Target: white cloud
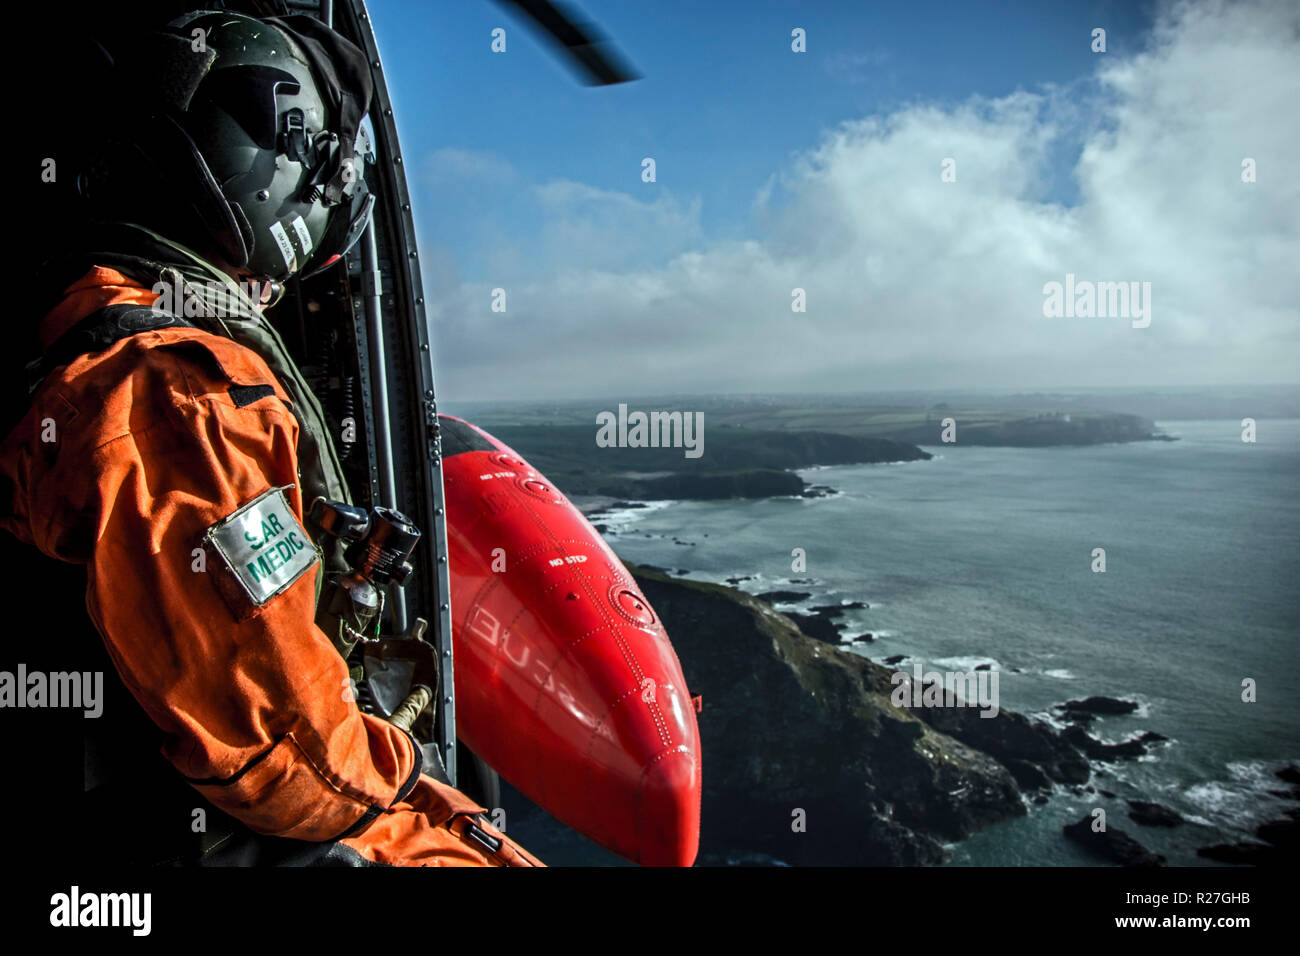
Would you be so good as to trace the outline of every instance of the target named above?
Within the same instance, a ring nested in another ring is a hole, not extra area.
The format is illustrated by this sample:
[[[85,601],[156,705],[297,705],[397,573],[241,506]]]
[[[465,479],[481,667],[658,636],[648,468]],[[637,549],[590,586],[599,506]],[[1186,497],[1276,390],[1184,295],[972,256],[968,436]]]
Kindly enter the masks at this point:
[[[1300,92],[1300,4],[1281,2],[1180,4],[1165,10],[1148,51],[1126,60],[1106,53],[1086,98],[1052,89],[944,106],[923,103],[839,126],[764,185],[755,201],[758,230],[749,241],[708,241],[700,230],[700,205],[659,192],[654,202],[574,183],[551,183],[535,191],[547,215],[537,243],[513,249],[511,256],[544,256],[555,268],[511,289],[507,314],[490,313],[488,285],[464,285],[437,303],[443,388],[462,399],[752,390],[818,390],[953,386],[1143,385],[1296,380],[1300,324],[1300,136],[1295,118]],[[1042,286],[1071,272],[1084,279],[1152,282],[1152,326],[1135,330],[1123,319],[1044,319]],[[1063,142],[1081,144],[1073,171],[1080,198],[1072,207],[1044,201]],[[807,290],[808,313],[790,313],[791,288]],[[947,156],[957,161],[957,183],[940,182],[940,162]],[[1243,156],[1257,160],[1259,182],[1239,181]]]
[[[619,269],[667,259],[702,242],[700,225],[701,201],[697,198],[689,202],[680,201],[669,189],[648,186],[654,199],[638,199],[627,194],[569,181],[555,181],[536,187],[533,193],[542,208],[544,222],[536,244],[547,250],[555,272]]]

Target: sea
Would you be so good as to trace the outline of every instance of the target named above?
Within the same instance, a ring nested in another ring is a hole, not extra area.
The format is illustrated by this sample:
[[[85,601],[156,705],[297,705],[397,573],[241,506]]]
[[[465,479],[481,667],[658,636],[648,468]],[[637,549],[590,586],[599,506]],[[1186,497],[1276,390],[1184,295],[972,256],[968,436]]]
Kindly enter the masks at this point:
[[[689,578],[734,583],[752,594],[781,588],[811,593],[780,610],[861,601],[870,605],[840,618],[846,649],[878,661],[903,654],[898,670],[968,671],[984,663],[999,671],[1000,706],[1063,727],[1054,704],[1102,694],[1139,702],[1136,713],[1094,720],[1091,732],[1111,743],[1150,729],[1170,739],[1136,760],[1096,764],[1090,791],[1059,787],[1045,803],[1027,803],[1028,815],[989,828],[949,848],[953,865],[1086,865],[1099,862],[1062,837],[1061,827],[1103,808],[1109,821],[1176,865],[1213,865],[1194,854],[1197,846],[1250,839],[1255,827],[1294,806],[1273,771],[1300,757],[1300,420],[1259,420],[1254,442],[1243,441],[1241,421],[1160,421],[1163,432],[1179,440],[1053,448],[927,447],[931,461],[818,468],[799,472],[807,481],[835,489],[828,497],[656,502],[600,516],[609,543],[627,561],[657,565]],[[1156,801],[1181,813],[1188,823],[1171,829],[1141,826],[1127,817],[1127,799]]]

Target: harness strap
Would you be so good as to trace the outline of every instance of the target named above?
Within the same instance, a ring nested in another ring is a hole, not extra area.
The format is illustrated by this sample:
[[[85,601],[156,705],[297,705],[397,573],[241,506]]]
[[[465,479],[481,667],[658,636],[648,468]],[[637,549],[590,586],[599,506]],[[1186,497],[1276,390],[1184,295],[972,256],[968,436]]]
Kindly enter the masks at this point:
[[[114,304],[100,308],[79,321],[53,343],[41,356],[26,364],[29,398],[49,373],[82,355],[103,351],[125,338],[141,333],[169,327],[194,327],[192,323],[168,312],[149,306],[134,304]]]

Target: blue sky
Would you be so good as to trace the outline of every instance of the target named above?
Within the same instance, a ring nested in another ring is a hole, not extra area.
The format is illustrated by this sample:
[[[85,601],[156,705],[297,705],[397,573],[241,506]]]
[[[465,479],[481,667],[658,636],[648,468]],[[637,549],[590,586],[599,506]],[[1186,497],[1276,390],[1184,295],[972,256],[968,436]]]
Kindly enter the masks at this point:
[[[587,2],[581,5],[645,76],[610,89],[580,86],[527,26],[488,0],[437,3],[373,0],[370,7],[398,117],[445,388],[462,399],[679,391],[855,390],[868,382],[883,388],[1183,385],[1295,380],[1300,329],[1293,261],[1300,260],[1300,132],[1293,118],[1300,93],[1300,5],[1291,0],[980,3]],[[1110,281],[1152,281],[1155,320],[1138,336],[1126,322],[1043,321],[1042,288],[1069,273]],[[1245,156],[1260,163],[1259,181],[1243,186],[1239,166]],[[955,156],[959,182],[939,185],[939,164]],[[488,304],[494,288],[508,290],[508,313],[495,315]],[[794,287],[807,288],[808,313],[790,315]],[[792,28],[806,30],[808,53],[790,51]],[[489,49],[494,27],[507,29],[507,52]],[[655,159],[657,182],[641,182],[641,160]],[[1106,53],[1089,48],[1095,27],[1106,29]]]
[[[701,225],[709,235],[737,235],[750,224],[752,200],[766,179],[830,126],[923,100],[953,103],[975,93],[997,98],[1019,89],[1071,84],[1094,69],[1090,30],[1104,26],[1112,54],[1142,45],[1150,25],[1150,3],[1026,1],[993,5],[946,0],[898,3],[682,2],[588,2],[576,8],[598,23],[643,75],[640,81],[591,89],[574,82],[544,42],[489,0],[434,4],[424,0],[376,0],[369,4],[396,109],[403,150],[419,157],[449,147],[503,158],[526,183],[567,180],[612,190],[638,191],[643,157],[656,157],[658,185],[684,197],[699,197]],[[420,237],[455,248],[462,277],[477,278],[484,267],[480,219],[490,215],[500,182],[486,178],[470,191],[424,187],[420,196]],[[533,204],[515,202],[508,212],[520,235],[535,235],[542,211]],[[790,32],[796,26],[807,31],[808,53],[792,55]],[[1057,199],[1072,201],[1074,185],[1067,175],[1052,184]],[[491,30],[507,29],[507,51],[491,53]]]

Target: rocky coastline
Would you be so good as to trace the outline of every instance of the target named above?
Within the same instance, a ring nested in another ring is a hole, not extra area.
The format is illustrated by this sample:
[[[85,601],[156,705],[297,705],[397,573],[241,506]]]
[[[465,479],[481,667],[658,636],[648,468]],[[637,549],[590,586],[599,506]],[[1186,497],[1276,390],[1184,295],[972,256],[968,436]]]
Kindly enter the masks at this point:
[[[1135,711],[1137,703],[1098,695],[1057,705],[1065,728],[1005,710],[987,718],[938,687],[943,706],[897,706],[893,699],[896,657],[881,664],[844,649],[834,624],[839,606],[817,607],[802,615],[781,613],[765,600],[730,586],[678,578],[658,569],[627,564],[671,635],[692,694],[702,694],[701,730],[705,768],[700,863],[719,864],[763,860],[793,865],[927,865],[945,862],[951,845],[986,827],[1019,816],[1057,790],[1111,797],[1102,779],[1106,765],[1143,756],[1167,740],[1150,730],[1118,743],[1105,743],[1089,729],[1096,722]],[[1166,862],[1110,820],[1099,832],[1092,816],[1063,822],[1062,835],[1103,863],[1150,867]],[[1256,841],[1202,847],[1201,857],[1220,863],[1277,863],[1295,860],[1300,810],[1259,828]],[[1128,822],[1140,827],[1175,827],[1184,824],[1178,813],[1149,801],[1129,800]],[[1300,799],[1300,768],[1282,767],[1277,773],[1293,799]],[[803,592],[767,594],[774,600],[798,600]]]

